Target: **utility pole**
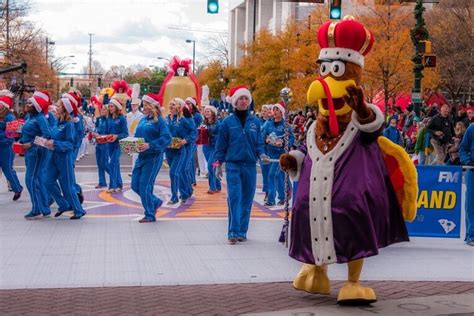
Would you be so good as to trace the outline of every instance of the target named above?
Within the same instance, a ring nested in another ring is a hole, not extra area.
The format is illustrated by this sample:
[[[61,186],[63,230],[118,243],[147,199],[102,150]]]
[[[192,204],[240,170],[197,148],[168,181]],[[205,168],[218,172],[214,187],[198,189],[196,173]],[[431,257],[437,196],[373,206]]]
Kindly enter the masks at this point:
[[[89,82],[91,86],[92,84],[92,53],[92,38],[93,34],[91,33],[89,33],[90,41],[89,58]]]

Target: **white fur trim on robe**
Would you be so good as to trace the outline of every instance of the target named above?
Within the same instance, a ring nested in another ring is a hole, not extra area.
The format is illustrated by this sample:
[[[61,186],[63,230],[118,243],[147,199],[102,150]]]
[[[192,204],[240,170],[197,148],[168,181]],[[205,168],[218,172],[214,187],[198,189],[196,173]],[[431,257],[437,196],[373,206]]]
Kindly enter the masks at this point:
[[[295,182],[298,181],[300,176],[301,172],[302,165],[305,158],[305,154],[302,152],[298,150],[292,150],[289,152],[289,156],[290,155],[296,159],[297,163],[297,169],[295,170],[289,170],[288,172],[291,179],[291,180]]]
[[[374,121],[367,124],[362,124],[359,122],[357,114],[354,111],[352,114],[352,121],[356,128],[364,132],[371,133],[375,132],[381,128],[384,122],[384,116],[380,109],[375,105],[373,104],[367,104],[367,105],[372,111],[375,115],[375,119]]]

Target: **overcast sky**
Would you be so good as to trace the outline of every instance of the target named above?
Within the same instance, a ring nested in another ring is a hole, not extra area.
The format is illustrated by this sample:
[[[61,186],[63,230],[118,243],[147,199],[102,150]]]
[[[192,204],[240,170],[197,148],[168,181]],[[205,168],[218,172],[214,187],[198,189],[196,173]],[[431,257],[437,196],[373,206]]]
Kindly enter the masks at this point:
[[[220,7],[219,14],[207,14],[207,0],[42,0],[30,0],[31,8],[28,18],[33,21],[46,32],[55,43],[54,58],[71,55],[75,55],[72,61],[77,62],[76,66],[71,65],[66,71],[79,71],[88,64],[89,38],[88,33],[93,33],[92,41],[93,45],[93,59],[99,61],[106,69],[112,65],[129,65],[138,64],[163,66],[165,61],[156,59],[159,56],[168,58],[175,55],[192,58],[192,44],[185,43],[186,39],[196,40],[196,61],[203,60],[206,55],[206,41],[209,36],[218,36],[211,33],[171,29],[168,27],[184,27],[196,30],[218,30],[222,32],[227,32],[228,26],[228,0],[219,1]]]

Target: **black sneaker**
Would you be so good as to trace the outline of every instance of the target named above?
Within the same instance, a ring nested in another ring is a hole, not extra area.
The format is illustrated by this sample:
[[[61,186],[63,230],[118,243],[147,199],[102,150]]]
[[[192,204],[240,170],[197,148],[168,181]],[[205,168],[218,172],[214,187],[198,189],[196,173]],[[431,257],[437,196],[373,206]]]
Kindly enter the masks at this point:
[[[71,220],[76,220],[81,218],[85,215],[78,215],[80,216],[76,215],[72,215],[74,216],[70,217]]]
[[[23,189],[22,187],[19,192],[15,192],[14,196],[13,197],[13,201],[17,201],[21,196]]]
[[[265,201],[264,206],[268,207],[272,207],[276,205],[273,203],[266,202]]]
[[[175,205],[180,201],[176,200],[171,200],[166,204],[169,205]]]
[[[286,203],[285,202],[284,200],[280,200],[277,205],[282,206]]]
[[[237,238],[238,242],[246,242],[247,240],[247,238],[245,237],[239,237]]]
[[[228,243],[231,245],[235,245],[237,242],[238,241],[237,238],[228,238]]]

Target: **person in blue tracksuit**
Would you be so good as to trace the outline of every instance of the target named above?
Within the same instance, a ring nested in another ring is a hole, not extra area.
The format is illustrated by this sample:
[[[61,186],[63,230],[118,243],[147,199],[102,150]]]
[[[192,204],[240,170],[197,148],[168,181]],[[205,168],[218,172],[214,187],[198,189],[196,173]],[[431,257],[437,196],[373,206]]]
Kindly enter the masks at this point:
[[[257,118],[249,113],[249,106],[252,100],[250,92],[245,86],[238,86],[230,89],[230,95],[231,103],[234,108],[233,114],[222,121],[219,131],[216,147],[214,164],[218,175],[221,176],[221,167],[222,163],[226,162],[226,177],[227,183],[229,215],[228,222],[228,240],[230,244],[234,244],[238,241],[246,241],[251,210],[256,188],[256,163],[259,158],[266,163],[269,158],[264,153],[260,122]]]
[[[285,122],[284,118],[285,112],[285,108],[280,104],[275,104],[272,109],[273,113],[273,119],[266,122],[263,128],[263,139],[267,146],[267,154],[272,159],[279,159],[284,152],[284,146]],[[279,162],[271,162],[268,177],[268,199],[264,205],[270,207],[275,205],[275,199],[278,192],[278,205],[284,205],[285,199],[285,173],[280,169]],[[289,136],[289,146],[292,146],[294,141],[294,137],[290,127],[288,128]]]
[[[167,162],[170,167],[171,199],[167,204],[173,205],[178,203],[180,198],[182,203],[192,196],[192,186],[190,178],[186,168],[190,164],[191,156],[191,144],[195,143],[197,135],[197,130],[189,109],[181,98],[173,98],[169,104],[169,109],[170,113],[166,119],[166,121],[172,137],[180,140],[180,148],[167,148],[165,153]]]
[[[108,166],[110,175],[109,188],[106,192],[112,193],[121,192],[123,188],[122,178],[120,172],[120,158],[121,152],[119,144],[119,140],[128,137],[128,129],[126,120],[122,112],[123,107],[121,103],[118,99],[111,99],[108,105],[109,111],[109,115],[107,119],[107,134],[114,136],[114,141],[108,144],[109,154],[109,162]]]
[[[46,139],[50,139],[50,129],[43,112],[47,111],[49,105],[38,99],[34,101],[30,98],[27,104],[26,109],[28,117],[23,127],[21,136],[19,140],[26,152],[25,157],[26,170],[25,179],[26,185],[29,192],[32,204],[32,210],[25,215],[25,219],[33,219],[40,215],[49,216],[51,212],[48,203],[44,198],[44,194],[38,188],[44,184],[40,182],[42,176],[46,154],[44,148],[34,144],[35,137],[41,137]]]
[[[265,193],[264,202],[267,202],[268,198],[268,177],[270,166],[269,164],[265,164],[261,162],[260,161],[260,165],[262,176],[262,180],[263,184],[262,191],[263,192]],[[262,106],[260,121],[261,119],[262,132],[264,129],[266,121],[267,122],[271,120],[273,115],[272,109],[272,105],[266,104]],[[264,144],[264,149],[266,155],[267,153],[268,156],[267,144]]]
[[[192,109],[192,117],[196,128],[199,128],[203,121],[203,117],[199,111],[197,107],[197,103],[196,99],[192,97],[188,97],[185,101],[186,105]],[[197,145],[198,144],[194,143],[189,145],[191,145],[191,157],[190,164],[187,168],[189,171],[189,173],[192,185],[195,186],[196,184],[196,170],[195,164],[196,160],[195,156],[196,156]]]
[[[47,167],[49,164],[52,156],[52,152],[51,151],[46,149],[45,152],[45,159],[43,171],[41,176],[42,176],[40,183],[45,183],[46,179],[46,171]],[[58,123],[54,114],[50,112],[48,112],[45,116],[47,120],[48,124],[49,127],[51,131],[55,126]],[[52,197],[49,195],[48,191],[44,185],[40,185],[40,189],[43,195],[43,199],[47,201],[49,206],[54,202]],[[57,188],[59,189],[59,185],[56,183]]]
[[[207,145],[203,145],[203,150],[208,166],[208,177],[209,187],[208,194],[213,194],[221,192],[221,182],[216,176],[214,172],[212,164],[216,160],[214,159],[215,153],[215,147],[219,131],[220,123],[217,119],[217,109],[213,106],[206,106],[204,109],[204,124],[207,126],[208,132],[209,141]]]
[[[145,211],[145,216],[138,222],[143,223],[156,222],[155,212],[162,205],[163,201],[153,194],[154,184],[157,176],[162,165],[164,151],[171,142],[171,135],[168,127],[165,121],[161,116],[161,110],[162,100],[157,94],[148,94],[143,97],[143,108],[144,116],[139,122],[135,132],[135,137],[140,138],[144,138],[145,143],[139,145],[139,155],[132,172],[132,181],[131,186],[133,191],[140,195],[141,201]]]
[[[12,191],[14,192],[13,201],[17,201],[21,196],[23,188],[20,184],[16,172],[13,167],[14,155],[12,148],[12,145],[14,141],[14,138],[7,138],[5,132],[6,128],[6,124],[9,122],[15,121],[15,117],[10,110],[13,106],[13,99],[9,96],[1,96],[0,99],[0,166],[7,180],[10,184]]]
[[[98,174],[99,178],[98,185],[94,188],[98,189],[107,187],[107,183],[105,173],[110,174],[108,167],[109,155],[108,144],[100,144],[96,143],[96,161],[98,169]],[[95,129],[94,136],[107,135],[107,120],[109,111],[106,105],[99,106],[100,110],[100,116],[97,117],[95,123]]]
[[[73,113],[73,120],[75,132],[74,137],[75,137],[73,145],[73,155],[69,158],[72,158],[72,162],[75,169],[75,164],[78,153],[83,139],[85,135],[85,131],[83,123],[83,118],[79,111]],[[65,98],[69,100],[74,107],[75,105],[78,109],[82,107],[82,101],[81,94],[79,90],[75,90],[62,95],[62,98]],[[78,196],[80,202],[82,205],[84,198],[82,189],[77,182],[74,175],[74,187]]]
[[[65,211],[73,211],[73,216],[69,218],[72,220],[79,219],[86,214],[80,203],[75,186],[75,179],[72,155],[74,154],[75,128],[74,126],[73,117],[77,117],[77,106],[66,98],[62,98],[58,103],[57,113],[58,117],[57,122],[51,132],[51,139],[46,143],[52,154],[50,162],[46,169],[46,178],[45,185],[49,193],[54,199],[59,207],[55,217],[60,217]],[[58,180],[60,185],[60,191],[57,184]]]
[[[474,246],[474,169],[468,169],[465,175],[466,189],[465,214],[466,226],[466,232],[465,241],[469,246]],[[471,123],[464,135],[460,145],[459,154],[460,160],[463,165],[474,167],[474,123]]]

